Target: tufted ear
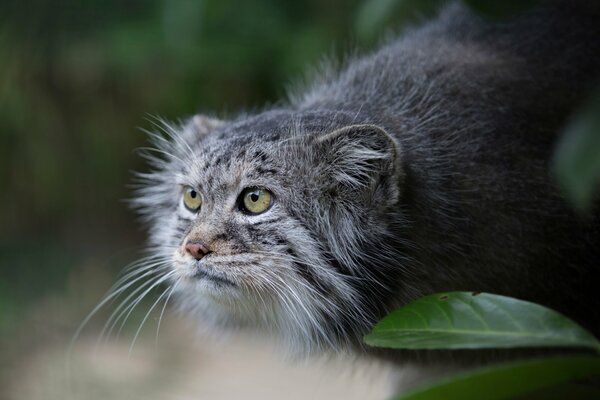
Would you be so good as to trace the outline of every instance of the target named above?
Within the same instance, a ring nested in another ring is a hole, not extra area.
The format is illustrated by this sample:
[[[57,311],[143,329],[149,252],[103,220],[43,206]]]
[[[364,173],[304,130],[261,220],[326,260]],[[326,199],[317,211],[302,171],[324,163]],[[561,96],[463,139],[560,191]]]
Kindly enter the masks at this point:
[[[355,190],[359,189],[363,191],[367,188],[367,193],[372,193],[383,185],[396,187],[401,177],[398,146],[392,137],[383,129],[374,125],[351,125],[337,130],[317,138],[315,144],[320,161],[325,169],[324,173],[331,177],[337,185]]]
[[[191,123],[195,129],[199,132],[207,133],[224,125],[226,122],[222,120],[204,115],[197,114],[191,118]]]
[[[205,115],[197,114],[186,121],[183,128],[182,136],[186,143],[192,144],[197,142],[201,138],[226,124],[226,121],[225,121]]]

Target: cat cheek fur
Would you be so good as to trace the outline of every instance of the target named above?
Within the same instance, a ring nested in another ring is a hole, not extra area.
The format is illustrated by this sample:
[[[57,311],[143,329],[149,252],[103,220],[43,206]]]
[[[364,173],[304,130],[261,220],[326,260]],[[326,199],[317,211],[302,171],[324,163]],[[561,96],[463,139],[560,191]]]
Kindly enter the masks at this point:
[[[373,235],[381,235],[377,227],[384,227],[385,216],[398,202],[401,185],[403,181],[403,172],[400,160],[400,148],[394,139],[383,129],[374,125],[350,125],[316,138],[312,147],[313,162],[317,165],[313,179],[321,190],[321,203],[327,207],[328,211],[324,216],[326,220],[321,222],[319,229],[321,236],[329,240],[329,248],[335,258],[342,261],[350,269],[360,269],[351,262],[348,256],[360,251],[361,245]]]

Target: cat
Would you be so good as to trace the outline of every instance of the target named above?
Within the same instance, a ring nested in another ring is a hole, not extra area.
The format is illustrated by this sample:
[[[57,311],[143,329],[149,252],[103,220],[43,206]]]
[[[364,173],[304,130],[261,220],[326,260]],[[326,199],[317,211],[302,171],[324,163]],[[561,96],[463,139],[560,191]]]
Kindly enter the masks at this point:
[[[587,218],[579,217],[557,189],[551,170],[552,155],[563,127],[600,76],[600,30],[598,6],[583,2],[551,1],[504,21],[485,20],[457,2],[444,7],[436,18],[387,43],[372,54],[350,60],[344,68],[326,70],[312,84],[291,94],[288,102],[254,115],[243,115],[227,121],[199,114],[180,125],[164,123],[167,136],[153,135],[159,156],[151,157],[152,171],[140,174],[142,184],[133,202],[149,226],[149,247],[155,261],[146,268],[160,273],[156,283],[166,283],[181,308],[197,317],[203,326],[219,331],[246,328],[271,333],[295,353],[307,354],[335,350],[367,351],[360,339],[388,312],[425,295],[441,291],[470,290],[491,292],[537,302],[561,311],[598,334],[600,330],[600,298],[597,294],[600,253],[600,220],[596,212]]]

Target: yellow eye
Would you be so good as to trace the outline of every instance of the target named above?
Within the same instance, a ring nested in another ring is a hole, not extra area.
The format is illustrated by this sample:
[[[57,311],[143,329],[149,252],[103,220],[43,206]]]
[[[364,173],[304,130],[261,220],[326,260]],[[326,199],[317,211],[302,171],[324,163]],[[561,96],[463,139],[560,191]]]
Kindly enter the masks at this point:
[[[269,209],[272,204],[273,199],[272,194],[268,190],[256,188],[250,188],[243,191],[241,197],[241,202],[240,206],[243,211],[250,214],[259,214]]]
[[[202,199],[200,193],[191,187],[189,186],[184,187],[183,200],[185,206],[189,211],[195,212],[199,210],[202,204]]]

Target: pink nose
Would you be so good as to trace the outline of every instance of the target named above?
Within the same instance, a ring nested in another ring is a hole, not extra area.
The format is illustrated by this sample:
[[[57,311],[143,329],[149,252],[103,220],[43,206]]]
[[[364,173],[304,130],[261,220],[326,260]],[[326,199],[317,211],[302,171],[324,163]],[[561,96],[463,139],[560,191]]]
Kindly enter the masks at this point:
[[[201,259],[210,252],[209,248],[207,246],[204,242],[197,240],[188,241],[185,246],[186,251],[190,254],[197,260]]]

